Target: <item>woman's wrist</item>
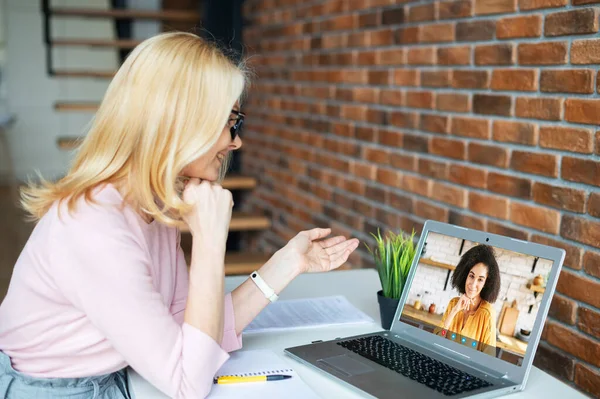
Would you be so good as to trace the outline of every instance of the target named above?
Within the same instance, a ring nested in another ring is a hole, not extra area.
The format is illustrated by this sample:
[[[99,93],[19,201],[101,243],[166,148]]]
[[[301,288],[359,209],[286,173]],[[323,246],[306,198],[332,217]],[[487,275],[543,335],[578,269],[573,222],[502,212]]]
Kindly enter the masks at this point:
[[[301,273],[300,268],[291,262],[287,262],[282,258],[278,256],[278,252],[269,259],[269,261],[262,266],[258,271],[263,280],[279,295],[282,290],[296,277]]]

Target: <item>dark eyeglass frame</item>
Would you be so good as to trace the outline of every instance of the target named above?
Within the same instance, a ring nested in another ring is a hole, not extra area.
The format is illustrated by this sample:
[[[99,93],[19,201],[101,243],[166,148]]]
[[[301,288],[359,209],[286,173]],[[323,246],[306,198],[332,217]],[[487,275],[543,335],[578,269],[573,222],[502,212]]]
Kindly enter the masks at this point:
[[[230,129],[231,139],[232,143],[239,134],[243,125],[245,116],[247,116],[243,112],[235,110],[232,110],[231,113],[236,115],[237,117],[235,119],[231,118],[230,117],[229,121],[235,121],[235,123]]]

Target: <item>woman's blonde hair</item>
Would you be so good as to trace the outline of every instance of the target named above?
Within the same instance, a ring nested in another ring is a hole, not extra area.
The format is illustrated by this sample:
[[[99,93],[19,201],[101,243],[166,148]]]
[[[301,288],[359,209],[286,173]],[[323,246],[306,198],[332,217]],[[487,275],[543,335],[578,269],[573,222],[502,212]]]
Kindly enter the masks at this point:
[[[237,65],[217,46],[191,33],[178,32],[161,34],[146,40],[136,47],[116,73],[91,124],[90,129],[80,146],[70,170],[66,176],[53,184],[41,178],[41,184],[31,183],[21,191],[21,204],[35,222],[39,220],[56,201],[67,201],[69,212],[73,211],[77,200],[83,196],[88,201],[93,201],[92,190],[104,183],[122,183],[127,203],[139,212],[144,213],[166,224],[176,224],[187,207],[178,194],[179,173],[186,166],[208,151],[216,142],[227,122],[232,108],[242,95],[249,76],[241,63]]]

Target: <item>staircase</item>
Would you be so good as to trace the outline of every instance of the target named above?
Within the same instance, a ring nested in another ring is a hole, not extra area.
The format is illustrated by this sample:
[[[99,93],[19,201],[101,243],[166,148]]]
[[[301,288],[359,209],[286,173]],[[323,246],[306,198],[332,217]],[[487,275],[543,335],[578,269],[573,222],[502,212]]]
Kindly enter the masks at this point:
[[[195,10],[160,10],[156,11],[125,9],[67,8],[52,8],[48,0],[42,0],[42,8],[44,13],[48,74],[58,79],[87,79],[106,80],[106,87],[116,71],[110,70],[54,69],[52,59],[52,47],[64,47],[111,48],[117,50],[130,50],[142,41],[126,38],[110,39],[53,39],[50,31],[51,19],[54,17],[65,18],[123,20],[145,20],[168,21],[194,25],[200,22],[202,18],[201,14]],[[239,243],[231,242],[233,238],[238,237],[242,233],[247,235],[252,233],[270,228],[271,224],[267,217],[242,212],[238,212],[234,209],[230,225],[230,234],[225,262],[225,271],[227,275],[248,274],[263,265],[269,258],[268,254],[253,253],[235,250]],[[100,102],[89,102],[61,100],[54,103],[54,112],[75,113],[89,113],[91,117],[98,107]],[[223,186],[233,192],[234,198],[243,192],[253,189],[257,184],[255,177],[233,174],[224,180]],[[57,145],[61,150],[70,151],[75,150],[82,137],[65,137],[58,138]],[[191,256],[191,235],[183,228],[181,244],[189,263]],[[86,3],[81,0],[82,6]]]

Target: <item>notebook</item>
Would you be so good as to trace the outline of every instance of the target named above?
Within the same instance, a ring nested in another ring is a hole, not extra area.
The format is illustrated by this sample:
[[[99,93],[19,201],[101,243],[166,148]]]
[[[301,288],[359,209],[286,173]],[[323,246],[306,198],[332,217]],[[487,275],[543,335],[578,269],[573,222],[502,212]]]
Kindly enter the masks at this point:
[[[247,376],[277,374],[292,375],[291,379],[279,381],[241,383],[235,384],[215,384],[208,398],[228,398],[261,399],[270,398],[303,399],[320,398],[302,380],[286,361],[278,356],[274,352],[267,350],[234,351],[230,358],[214,376],[217,377],[226,375]]]

